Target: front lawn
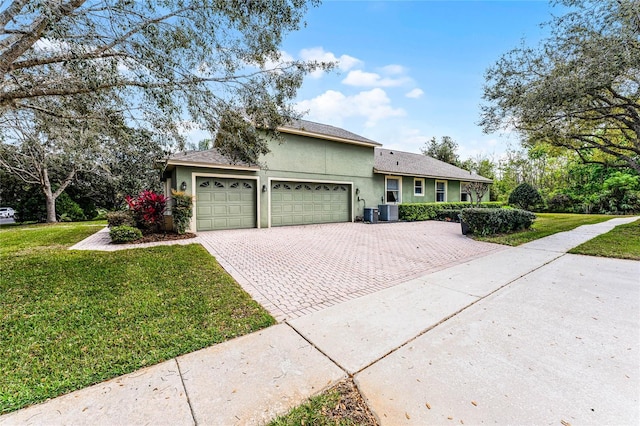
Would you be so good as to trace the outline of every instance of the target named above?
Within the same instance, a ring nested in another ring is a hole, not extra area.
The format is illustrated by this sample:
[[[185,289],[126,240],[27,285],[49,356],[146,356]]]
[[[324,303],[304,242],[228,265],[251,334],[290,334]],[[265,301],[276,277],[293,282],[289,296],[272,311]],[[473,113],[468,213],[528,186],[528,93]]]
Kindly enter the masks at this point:
[[[115,252],[71,251],[66,248],[96,231],[98,227],[65,223],[66,224],[7,228],[0,230],[0,412],[4,413],[220,342],[269,326],[276,322],[261,306],[252,300],[200,245],[170,246],[126,250]]]
[[[608,257],[637,260],[640,260],[640,220],[627,224],[618,226],[607,233],[603,234],[576,247],[569,251],[569,253]]]
[[[537,218],[529,230],[509,234],[505,234],[483,237],[474,235],[474,239],[482,241],[490,242],[512,246],[516,246],[541,238],[557,233],[571,230],[583,225],[593,224],[603,222],[614,218],[614,216],[608,215],[565,214],[549,213],[536,213]]]

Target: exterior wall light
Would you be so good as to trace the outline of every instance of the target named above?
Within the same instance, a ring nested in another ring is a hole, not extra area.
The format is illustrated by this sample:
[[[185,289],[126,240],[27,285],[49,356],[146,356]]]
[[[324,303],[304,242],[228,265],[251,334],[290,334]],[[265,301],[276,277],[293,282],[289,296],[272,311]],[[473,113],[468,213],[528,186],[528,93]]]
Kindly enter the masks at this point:
[[[263,193],[267,191],[267,189],[266,185],[262,185],[262,191]]]
[[[183,181],[180,186],[181,191],[185,191],[187,188],[187,183],[184,181]]]

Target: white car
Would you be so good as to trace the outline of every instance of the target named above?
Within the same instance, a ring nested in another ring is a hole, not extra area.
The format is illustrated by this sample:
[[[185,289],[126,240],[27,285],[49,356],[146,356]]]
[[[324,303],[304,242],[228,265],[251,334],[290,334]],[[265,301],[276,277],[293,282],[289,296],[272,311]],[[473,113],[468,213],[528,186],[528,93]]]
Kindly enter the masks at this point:
[[[0,207],[0,218],[14,218],[15,214],[15,210],[9,207]]]

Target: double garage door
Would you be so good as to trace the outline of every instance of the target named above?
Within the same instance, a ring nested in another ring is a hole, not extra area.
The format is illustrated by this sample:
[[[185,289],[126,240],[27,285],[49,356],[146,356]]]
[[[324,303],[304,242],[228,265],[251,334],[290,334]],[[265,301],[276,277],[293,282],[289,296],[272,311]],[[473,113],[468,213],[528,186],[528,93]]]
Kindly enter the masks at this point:
[[[277,226],[340,222],[350,221],[350,185],[344,184],[280,181],[271,181],[270,195],[271,199],[271,226]],[[254,228],[257,223],[257,195],[256,180],[227,178],[196,177],[196,225],[198,231],[226,229]]]
[[[271,181],[271,226],[277,226],[340,222],[350,221],[350,185],[342,184],[301,182]]]

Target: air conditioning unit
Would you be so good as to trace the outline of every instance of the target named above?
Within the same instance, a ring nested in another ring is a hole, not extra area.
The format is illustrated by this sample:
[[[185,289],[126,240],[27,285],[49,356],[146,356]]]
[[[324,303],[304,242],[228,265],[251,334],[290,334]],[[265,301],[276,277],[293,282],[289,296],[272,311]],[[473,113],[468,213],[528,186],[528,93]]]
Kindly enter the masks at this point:
[[[398,208],[398,204],[382,204],[378,205],[379,213],[379,217],[381,221],[398,221],[399,217]]]

